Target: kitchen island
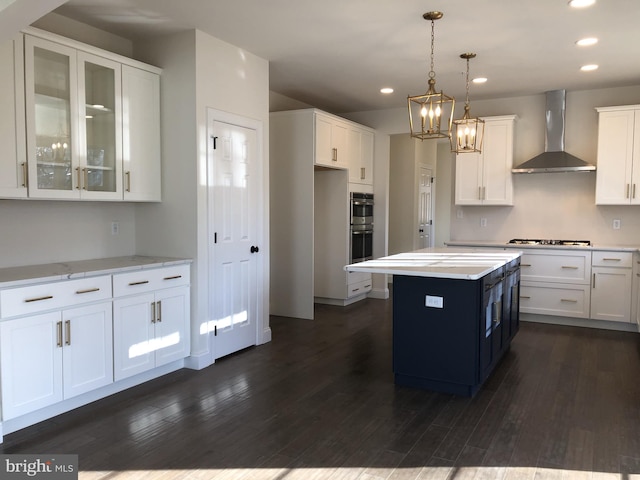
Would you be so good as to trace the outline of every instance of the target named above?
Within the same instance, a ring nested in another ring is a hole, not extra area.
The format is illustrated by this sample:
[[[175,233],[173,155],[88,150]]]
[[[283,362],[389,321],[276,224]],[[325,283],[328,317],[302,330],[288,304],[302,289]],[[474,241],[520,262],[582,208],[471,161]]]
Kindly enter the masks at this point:
[[[508,348],[519,327],[520,252],[476,249],[431,248],[399,254],[345,266],[346,271],[393,274],[393,368],[395,384],[473,397],[486,380]]]

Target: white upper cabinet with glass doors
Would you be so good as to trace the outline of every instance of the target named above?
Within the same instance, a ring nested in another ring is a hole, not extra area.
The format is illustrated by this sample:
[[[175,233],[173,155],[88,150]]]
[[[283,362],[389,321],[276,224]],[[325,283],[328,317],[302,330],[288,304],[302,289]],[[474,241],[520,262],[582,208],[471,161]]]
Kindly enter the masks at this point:
[[[25,88],[28,176],[28,196],[34,198],[121,201],[160,201],[159,70],[154,67],[143,70],[139,62],[131,60],[135,70],[143,72],[155,82],[154,88],[133,91],[125,98],[123,87],[129,84],[125,70],[134,68],[125,63],[128,59],[60,37],[29,28],[25,38]],[[125,157],[127,169],[123,168]]]

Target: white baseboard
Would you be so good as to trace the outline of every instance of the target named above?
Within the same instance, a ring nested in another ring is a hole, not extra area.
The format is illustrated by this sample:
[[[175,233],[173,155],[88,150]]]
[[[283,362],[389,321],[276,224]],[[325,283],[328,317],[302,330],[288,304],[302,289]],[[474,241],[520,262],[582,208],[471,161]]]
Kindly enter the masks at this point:
[[[568,317],[544,315],[525,313],[520,312],[520,320],[526,322],[551,324],[601,329],[632,332],[638,332],[638,325],[634,323],[618,322],[598,320]]]

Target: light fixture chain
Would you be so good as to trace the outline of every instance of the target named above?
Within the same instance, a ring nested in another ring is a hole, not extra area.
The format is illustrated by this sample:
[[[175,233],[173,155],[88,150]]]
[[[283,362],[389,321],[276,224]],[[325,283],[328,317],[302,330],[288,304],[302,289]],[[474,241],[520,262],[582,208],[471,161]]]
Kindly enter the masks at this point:
[[[435,22],[432,18],[431,23],[431,46],[430,67],[429,78],[435,78],[434,63],[434,45],[435,39],[434,28]]]
[[[469,58],[467,58],[466,61],[466,98],[465,105],[468,106],[470,102],[469,99]]]

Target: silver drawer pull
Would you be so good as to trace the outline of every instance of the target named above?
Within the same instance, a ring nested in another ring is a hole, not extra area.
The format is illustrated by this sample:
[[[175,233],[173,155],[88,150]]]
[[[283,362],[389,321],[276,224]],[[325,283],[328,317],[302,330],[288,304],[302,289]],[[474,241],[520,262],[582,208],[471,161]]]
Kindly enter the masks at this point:
[[[561,301],[562,302],[577,303],[577,300],[573,299],[570,299],[562,298]]]
[[[74,293],[78,294],[82,294],[96,292],[100,290],[100,288],[96,288],[98,287],[94,288],[82,290],[79,290]]]
[[[369,288],[373,285],[368,284],[370,285],[365,285],[364,288]]]
[[[532,264],[527,264],[521,263],[520,266],[523,267],[530,267],[531,265]]]
[[[23,300],[27,303],[41,301],[51,299],[53,299],[53,296],[45,296],[41,297],[28,299]]]
[[[182,275],[173,275],[175,276],[164,277],[163,280],[170,280],[182,278]]]
[[[140,285],[149,283],[149,281],[147,280],[143,280],[145,281],[131,282],[127,285],[131,286]]]
[[[563,269],[577,269],[580,267],[574,266],[568,266],[564,265],[560,267]]]
[[[520,299],[529,299],[532,297],[528,296],[522,295],[521,294]]]
[[[621,261],[621,259],[619,258],[604,258],[601,260],[606,261]]]
[[[359,288],[356,288],[352,290],[352,292],[356,292],[360,290]]]

